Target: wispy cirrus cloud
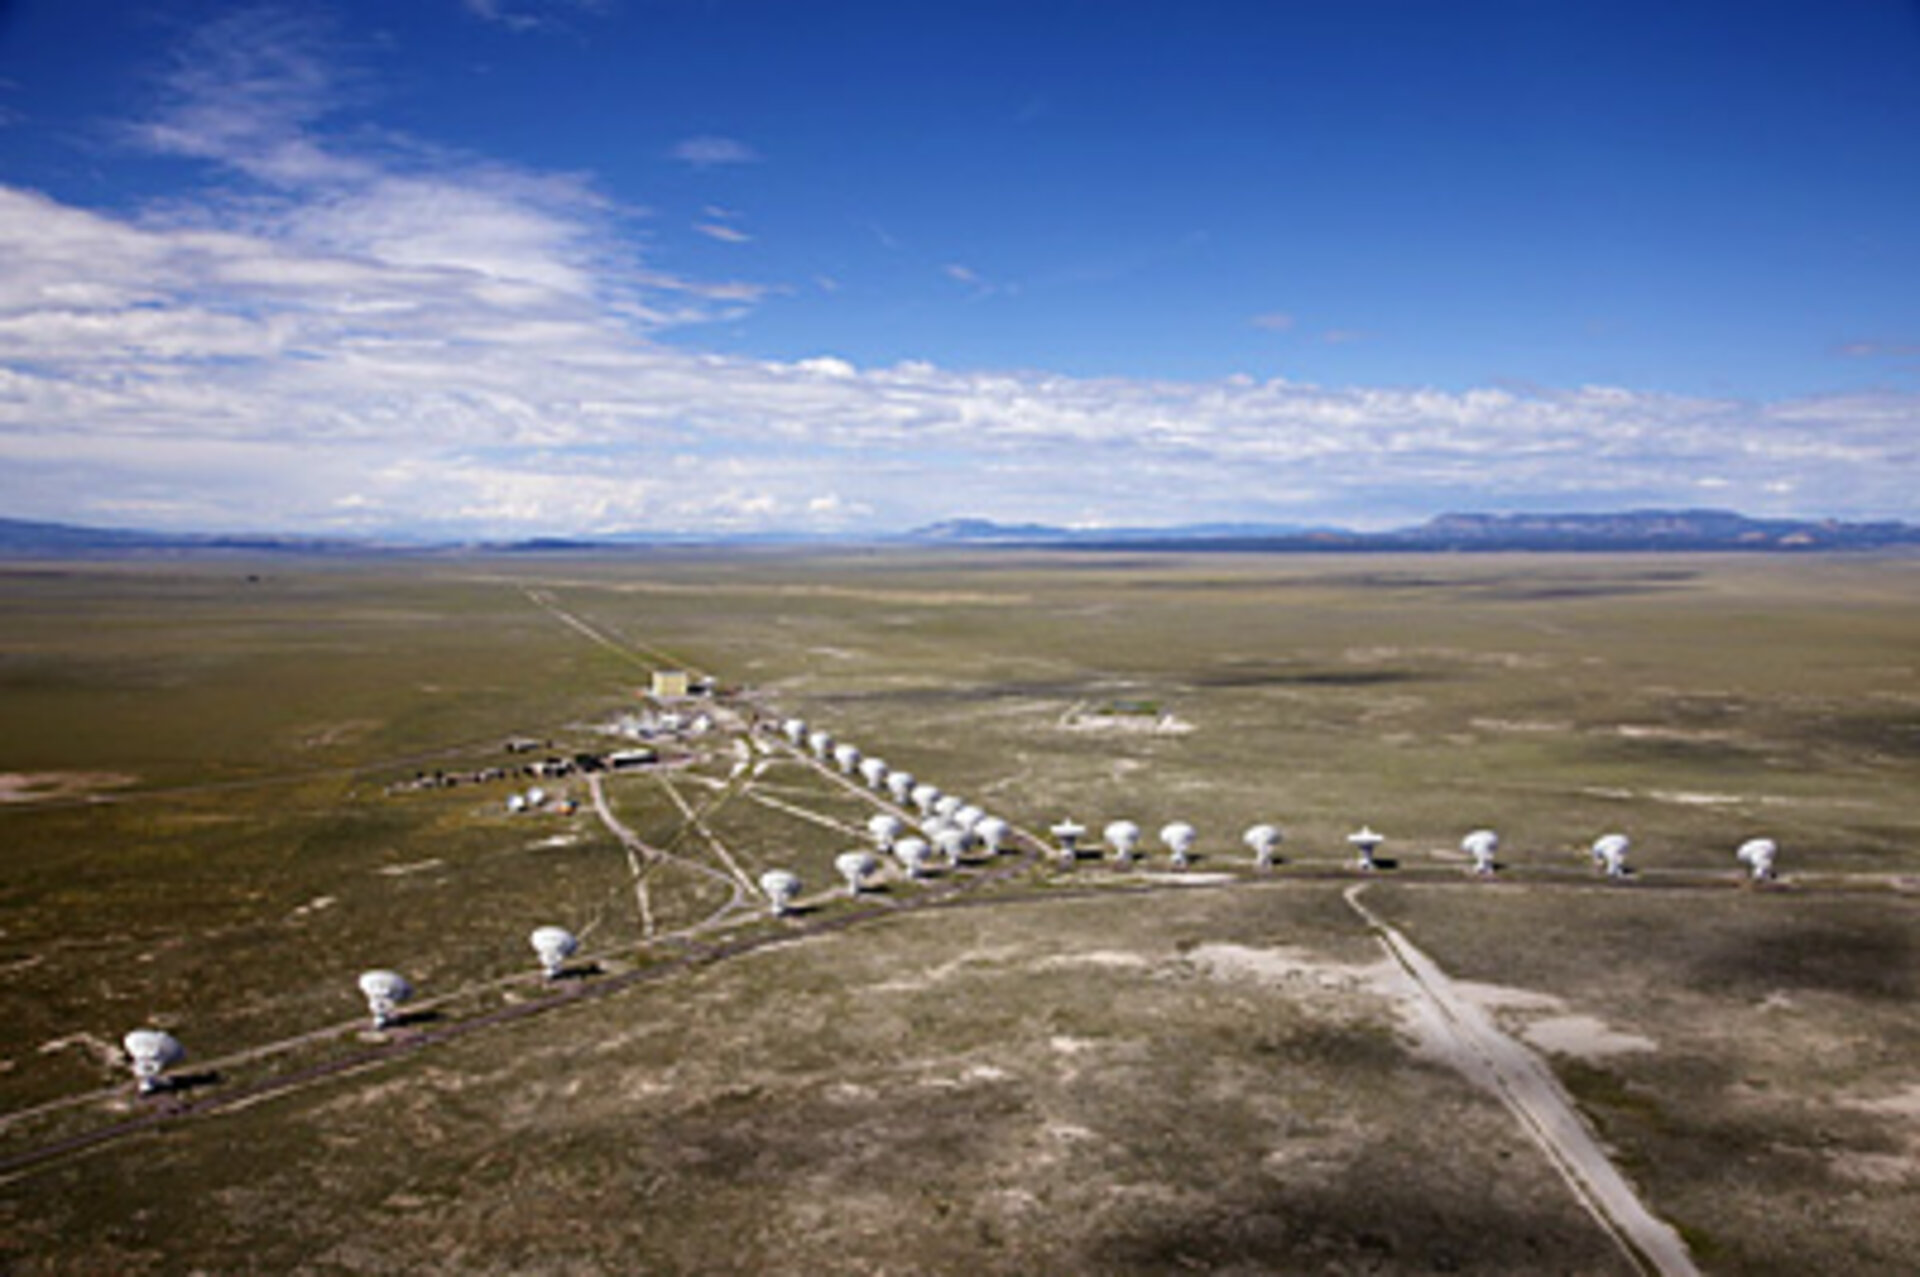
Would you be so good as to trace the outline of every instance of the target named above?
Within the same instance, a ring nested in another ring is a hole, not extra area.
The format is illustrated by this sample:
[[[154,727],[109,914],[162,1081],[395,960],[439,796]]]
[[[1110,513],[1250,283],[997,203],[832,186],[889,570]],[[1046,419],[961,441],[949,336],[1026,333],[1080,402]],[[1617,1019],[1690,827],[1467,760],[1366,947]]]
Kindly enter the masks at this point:
[[[461,0],[462,7],[475,18],[517,32],[549,30],[564,25],[567,19],[583,13],[594,14],[605,12],[609,0]]]
[[[990,278],[971,266],[961,262],[947,262],[940,267],[940,273],[949,280],[968,289],[971,297],[976,300],[1001,295],[1018,294],[1021,290],[1018,284],[998,281]]]
[[[1860,340],[1846,343],[1838,346],[1835,352],[1844,357],[1859,359],[1882,359],[1905,360],[1920,359],[1920,342],[1883,341],[1877,340]]]
[[[752,241],[752,235],[729,223],[713,221],[693,223],[693,230],[706,237],[723,243],[736,244],[748,243]]]
[[[698,168],[758,163],[762,157],[753,147],[739,140],[718,135],[701,135],[683,139],[670,150],[671,157]]]

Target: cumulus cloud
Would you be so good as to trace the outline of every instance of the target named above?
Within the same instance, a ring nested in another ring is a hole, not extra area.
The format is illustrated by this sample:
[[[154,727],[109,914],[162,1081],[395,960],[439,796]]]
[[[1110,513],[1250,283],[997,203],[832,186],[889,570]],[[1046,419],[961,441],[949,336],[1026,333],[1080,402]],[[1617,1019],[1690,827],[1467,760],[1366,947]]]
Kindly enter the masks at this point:
[[[651,267],[626,229],[626,216],[581,175],[533,173],[391,137],[370,144],[335,122],[358,91],[325,61],[323,34],[285,17],[208,30],[203,58],[181,60],[159,107],[128,136],[205,166],[198,194],[135,210],[85,209],[30,190],[0,186],[0,509],[17,516],[160,526],[487,535],[621,530],[882,529],[965,512],[1015,519],[1137,524],[1221,517],[1392,523],[1447,508],[1688,503],[1702,493],[1749,510],[1909,516],[1920,449],[1920,396],[1887,392],[1768,403],[1650,394],[1620,388],[1435,390],[1319,386],[1283,380],[1177,381],[951,369],[920,361],[865,367],[832,352],[786,361],[702,352],[680,328],[746,313],[766,291],[761,285],[676,276]]]

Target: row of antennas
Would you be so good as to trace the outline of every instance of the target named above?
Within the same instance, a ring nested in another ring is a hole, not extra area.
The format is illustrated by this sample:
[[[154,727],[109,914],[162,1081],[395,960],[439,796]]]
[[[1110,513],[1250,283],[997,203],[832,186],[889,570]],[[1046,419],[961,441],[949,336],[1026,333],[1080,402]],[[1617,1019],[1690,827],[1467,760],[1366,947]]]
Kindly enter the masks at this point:
[[[876,851],[852,850],[837,856],[834,866],[851,895],[860,893],[880,870],[880,855],[891,855],[909,878],[921,878],[937,860],[956,868],[975,848],[994,858],[1006,847],[1014,831],[1009,822],[890,763],[797,718],[788,718],[779,724],[780,732],[792,746],[888,798],[901,810],[876,813],[866,825]],[[778,869],[760,880],[777,914],[786,910],[769,885],[770,878],[792,883],[797,894],[797,878]],[[910,808],[919,814],[911,826],[903,812]]]
[[[1491,877],[1497,870],[1501,837],[1495,830],[1482,828],[1471,831],[1461,839],[1460,850],[1470,858],[1473,874]],[[1608,877],[1621,878],[1630,874],[1627,861],[1632,841],[1622,833],[1607,833],[1595,840],[1590,849],[1591,860]],[[1285,837],[1277,826],[1260,822],[1245,829],[1241,841],[1251,850],[1255,868],[1270,869],[1278,860],[1278,850]],[[1756,882],[1774,878],[1777,846],[1773,839],[1755,838],[1742,843],[1734,853]],[[1193,825],[1181,820],[1165,825],[1157,836],[1175,868],[1188,867],[1199,836]],[[1117,862],[1130,863],[1138,853],[1144,834],[1138,823],[1118,819],[1106,825],[1101,837]],[[1380,866],[1375,853],[1388,839],[1366,825],[1346,837],[1355,854],[1355,867],[1371,872]],[[1050,827],[1062,863],[1076,861],[1087,828],[1070,819]]]
[[[122,1041],[140,1095],[150,1095],[166,1089],[165,1071],[185,1059],[185,1050],[177,1039],[161,1029],[141,1028],[128,1033]],[[373,1030],[381,1033],[402,1023],[401,1008],[415,997],[415,987],[403,974],[386,968],[365,971],[357,978],[357,988],[367,1004]],[[580,939],[563,927],[547,925],[533,929],[528,940],[538,959],[545,979],[550,982],[563,978],[566,962],[579,951]]]
[[[892,797],[897,806],[911,805],[921,813],[920,836],[911,836],[902,817],[885,811],[871,818],[867,826],[880,852],[893,854],[909,877],[920,877],[936,853],[955,866],[973,846],[997,857],[1013,831],[1008,822],[886,763],[797,719],[787,719],[780,728],[790,742]],[[145,1027],[128,1033],[122,1042],[141,1096],[165,1089],[165,1071],[186,1058],[181,1042],[163,1030]],[[399,1024],[401,1007],[413,999],[415,988],[405,976],[389,969],[364,971],[357,981],[377,1033]],[[557,925],[542,925],[528,935],[547,982],[559,980],[581,944],[575,934]],[[762,874],[758,882],[775,917],[789,914],[802,889],[802,880],[790,870],[774,869]],[[1608,878],[1626,877],[1630,838],[1610,832],[1596,839],[1589,850],[1593,862]],[[1462,838],[1460,849],[1471,858],[1473,873],[1488,877],[1496,871],[1500,836],[1491,829],[1476,829]],[[1773,879],[1778,848],[1774,839],[1754,838],[1742,843],[1734,853],[1756,882]],[[1259,869],[1271,868],[1285,836],[1277,826],[1263,822],[1248,827],[1241,836]],[[837,856],[835,866],[851,894],[858,894],[880,867],[874,853],[856,849]],[[1189,865],[1199,834],[1191,823],[1176,820],[1159,830],[1159,839],[1177,868]],[[1134,821],[1116,819],[1101,831],[1117,861],[1131,862],[1144,834]],[[1374,871],[1384,836],[1366,826],[1347,836],[1360,870]],[[1069,819],[1050,828],[1063,861],[1075,860],[1086,828]]]

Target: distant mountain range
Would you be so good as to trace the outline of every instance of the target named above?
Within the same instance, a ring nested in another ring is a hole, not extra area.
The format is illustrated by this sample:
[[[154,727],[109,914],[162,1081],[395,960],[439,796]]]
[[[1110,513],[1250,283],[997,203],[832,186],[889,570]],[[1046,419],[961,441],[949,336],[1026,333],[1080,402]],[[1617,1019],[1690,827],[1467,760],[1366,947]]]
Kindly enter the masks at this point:
[[[222,552],[240,553],[357,554],[389,552],[397,547],[370,539],[336,538],[273,534],[166,533],[145,530],[104,528],[0,518],[0,555],[75,555],[104,556],[119,553]]]
[[[895,536],[840,538],[787,534],[720,536],[674,534],[532,539],[508,542],[413,544],[338,537],[172,533],[100,528],[0,518],[0,557],[108,557],[118,555],[208,553],[354,556],[471,551],[507,553],[618,552],[668,546],[833,544],[837,541],[935,546],[1244,552],[1711,551],[1795,552],[1920,547],[1920,524],[1753,518],[1719,510],[1641,510],[1613,513],[1515,514],[1448,513],[1413,527],[1381,532],[1358,532],[1339,528],[1255,523],[1201,523],[1168,527],[1070,528],[1034,523],[1006,524],[978,518],[947,519]]]
[[[1353,551],[1445,552],[1523,550],[1584,551],[1800,551],[1920,546],[1920,526],[1893,521],[1856,523],[1833,520],[1757,519],[1719,510],[1642,510],[1613,513],[1520,514],[1447,514],[1410,528],[1368,533],[1335,528],[1237,524],[1200,524],[1161,528],[1072,529],[1033,524],[1005,525],[975,518],[934,523],[906,535],[916,543],[1085,548],[1300,552]]]

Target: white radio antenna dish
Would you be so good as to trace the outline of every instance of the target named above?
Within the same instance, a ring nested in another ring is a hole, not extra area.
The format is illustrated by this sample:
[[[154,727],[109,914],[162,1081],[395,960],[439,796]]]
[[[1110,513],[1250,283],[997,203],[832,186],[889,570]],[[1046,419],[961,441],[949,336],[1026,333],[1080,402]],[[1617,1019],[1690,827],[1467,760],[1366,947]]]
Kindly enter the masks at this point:
[[[880,812],[869,818],[867,828],[881,851],[889,851],[895,841],[904,830],[905,826],[900,817],[887,812]]]
[[[1491,876],[1496,870],[1496,856],[1500,843],[1499,835],[1491,829],[1477,829],[1464,836],[1461,842],[1461,849],[1473,858],[1473,873],[1483,876]]]
[[[1755,838],[1742,843],[1736,852],[1737,858],[1749,867],[1752,880],[1757,881],[1771,880],[1774,876],[1774,864],[1778,849],[1776,842],[1768,838]]]
[[[1163,827],[1159,834],[1160,841],[1169,850],[1172,864],[1183,869],[1190,864],[1192,849],[1197,839],[1197,832],[1191,824],[1182,821],[1171,823]]]
[[[572,933],[562,927],[549,925],[536,928],[530,933],[529,941],[541,964],[545,980],[552,981],[559,978],[567,960],[578,951],[579,941]]]
[[[1281,830],[1272,824],[1260,823],[1250,827],[1243,833],[1243,841],[1254,854],[1256,867],[1263,870],[1272,868],[1275,858],[1275,851],[1284,838]]]
[[[858,895],[862,889],[865,879],[877,869],[878,862],[872,854],[864,851],[849,851],[838,856],[834,862],[836,870],[846,881],[849,895]]]
[[[794,873],[781,869],[774,869],[763,874],[759,880],[761,888],[769,900],[771,912],[775,917],[787,915],[801,890],[801,880]]]
[[[395,1022],[398,1007],[411,999],[414,991],[410,983],[398,973],[388,970],[373,970],[363,973],[358,980],[359,989],[368,1002],[375,1030],[385,1030]]]
[[[163,1072],[185,1057],[184,1047],[171,1035],[156,1029],[137,1029],[124,1036],[123,1046],[130,1062],[140,1095],[151,1095],[164,1088]]]
[[[1590,854],[1595,863],[1600,866],[1609,878],[1623,878],[1627,872],[1627,855],[1631,845],[1630,839],[1625,834],[1611,833],[1602,836],[1593,843]]]
[[[1348,836],[1347,840],[1357,851],[1357,867],[1365,871],[1371,871],[1377,868],[1374,853],[1385,840],[1384,836],[1363,825],[1362,829]]]

